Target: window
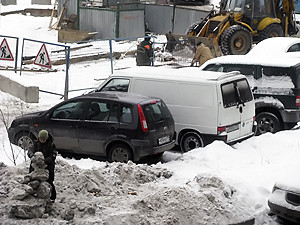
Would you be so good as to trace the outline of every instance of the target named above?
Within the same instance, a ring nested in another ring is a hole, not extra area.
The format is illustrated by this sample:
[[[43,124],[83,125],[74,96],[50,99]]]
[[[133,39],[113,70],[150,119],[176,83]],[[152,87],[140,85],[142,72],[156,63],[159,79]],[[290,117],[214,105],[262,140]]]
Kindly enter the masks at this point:
[[[300,51],[300,43],[298,43],[293,45],[286,51],[289,52],[296,52]]]
[[[84,102],[82,101],[76,101],[72,102],[69,102],[57,108],[53,111],[52,118],[55,119],[67,119],[78,120],[82,117],[84,109]]]
[[[252,65],[236,65],[232,64],[234,65],[225,65],[224,68],[224,72],[238,71],[242,74],[245,75],[254,75],[254,66]]]
[[[209,64],[211,65],[207,65],[203,70],[208,71],[223,72],[223,66],[222,66],[219,64]]]
[[[242,80],[237,81],[224,84],[221,87],[224,107],[227,108],[241,104],[245,103],[252,100],[253,99],[251,91],[248,83],[246,79],[242,79]]]
[[[129,79],[125,79],[117,78],[118,79],[113,79],[108,82],[104,87],[102,87],[101,91],[114,91],[127,92],[128,90],[129,83]]]
[[[88,108],[88,111],[87,120],[98,121],[114,121],[114,122],[118,121],[117,116],[118,109],[118,105],[107,102],[94,101],[92,102],[91,102]]]
[[[171,117],[171,115],[167,107],[164,102],[160,101],[155,101],[150,104],[143,106],[143,108],[147,122],[152,123],[154,123],[166,118]]]
[[[120,121],[122,123],[132,123],[132,111],[131,107],[127,106],[121,106],[121,110]]]

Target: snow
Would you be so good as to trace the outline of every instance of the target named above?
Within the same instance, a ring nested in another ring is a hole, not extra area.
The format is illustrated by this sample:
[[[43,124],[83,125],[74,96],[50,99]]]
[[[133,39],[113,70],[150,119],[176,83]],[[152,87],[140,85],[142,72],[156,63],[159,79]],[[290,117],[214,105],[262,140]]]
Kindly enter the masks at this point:
[[[17,147],[10,145],[4,123],[9,125],[13,118],[22,114],[46,109],[62,101],[61,97],[40,92],[40,103],[28,104],[4,92],[0,92],[0,108],[3,113],[0,117],[0,162],[5,163],[0,165],[0,224],[185,224],[233,224],[254,218],[256,225],[282,223],[277,218],[267,216],[268,211],[267,200],[271,193],[273,185],[281,179],[295,180],[295,172],[299,172],[300,148],[300,130],[298,126],[291,130],[283,131],[273,134],[268,133],[257,137],[253,137],[232,146],[227,145],[220,141],[216,141],[202,149],[198,149],[182,154],[177,151],[170,151],[163,153],[162,162],[153,165],[131,163],[126,164],[118,163],[109,163],[88,158],[81,159],[56,157],[55,183],[58,194],[52,211],[47,218],[24,220],[10,218],[7,213],[7,207],[12,201],[10,197],[15,187],[19,185],[22,177],[28,173],[29,161],[25,159],[23,151]],[[1,34],[12,36],[31,38],[56,43],[57,39],[57,30],[48,30],[49,18],[41,18],[19,15],[0,16]],[[77,89],[86,87],[96,87],[101,81],[94,80],[104,78],[110,75],[110,60],[97,60],[89,62],[70,65],[70,89]],[[32,74],[24,71],[21,76],[11,71],[0,71],[1,74],[17,81],[31,85],[38,85],[40,89],[63,92],[65,71],[63,66],[56,66],[58,72]],[[114,68],[134,67],[137,71],[144,69],[135,67],[135,58],[125,58],[115,62]],[[113,45],[119,49],[128,49],[128,45],[135,44],[120,42]],[[29,0],[18,0],[18,7],[31,7]],[[13,164],[11,160],[12,156],[11,149],[15,152],[17,166]],[[107,50],[107,42],[99,42],[99,48]],[[11,11],[13,6],[1,6],[1,11]],[[83,93],[79,91],[70,93],[70,97]],[[75,217],[68,221],[74,213]]]

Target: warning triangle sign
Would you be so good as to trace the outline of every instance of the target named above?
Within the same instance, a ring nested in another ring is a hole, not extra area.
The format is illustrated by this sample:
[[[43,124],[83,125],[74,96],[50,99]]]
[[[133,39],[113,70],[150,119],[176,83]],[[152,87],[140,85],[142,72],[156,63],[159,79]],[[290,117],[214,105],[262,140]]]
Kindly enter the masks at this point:
[[[5,38],[4,38],[0,46],[0,60],[5,60],[14,61],[13,55],[12,54],[10,50],[7,42]]]
[[[34,64],[45,67],[50,68],[51,68],[52,65],[51,64],[50,60],[45,44],[43,44],[36,57],[34,61]]]

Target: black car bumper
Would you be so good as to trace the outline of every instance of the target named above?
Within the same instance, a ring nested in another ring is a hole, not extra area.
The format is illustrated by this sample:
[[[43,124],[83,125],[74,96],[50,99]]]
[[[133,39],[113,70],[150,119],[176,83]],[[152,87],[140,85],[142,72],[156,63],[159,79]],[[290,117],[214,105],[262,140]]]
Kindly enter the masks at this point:
[[[131,141],[132,145],[133,143],[134,151],[134,161],[138,161],[143,157],[152,155],[162,153],[168,150],[169,150],[175,146],[175,140],[172,140],[171,142],[158,146],[154,147],[149,143],[151,142],[144,140],[146,141]]]
[[[285,109],[286,110],[281,110],[280,112],[282,119],[284,123],[296,123],[300,121],[300,110],[296,110],[292,109],[291,110]]]
[[[293,222],[300,223],[300,212],[290,209],[287,208],[273,203],[269,201],[268,202],[268,206],[269,204],[270,211],[278,216]]]

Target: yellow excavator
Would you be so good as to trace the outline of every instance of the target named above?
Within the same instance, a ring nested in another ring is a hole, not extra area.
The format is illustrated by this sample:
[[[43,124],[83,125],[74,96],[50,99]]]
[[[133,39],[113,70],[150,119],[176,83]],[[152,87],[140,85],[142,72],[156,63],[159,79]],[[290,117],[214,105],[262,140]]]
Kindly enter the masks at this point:
[[[170,33],[166,34],[168,41],[168,45],[172,41],[188,41],[194,44],[201,41],[210,48],[215,56],[234,54],[234,55],[245,54],[250,50],[253,44],[270,37],[283,36],[289,36],[297,33],[298,31],[294,18],[295,5],[294,0],[221,0],[220,4],[220,8],[217,12],[213,9],[204,19],[190,26],[186,34],[180,34]]]

